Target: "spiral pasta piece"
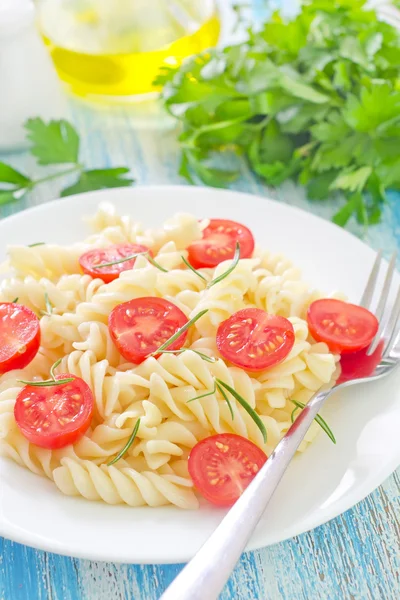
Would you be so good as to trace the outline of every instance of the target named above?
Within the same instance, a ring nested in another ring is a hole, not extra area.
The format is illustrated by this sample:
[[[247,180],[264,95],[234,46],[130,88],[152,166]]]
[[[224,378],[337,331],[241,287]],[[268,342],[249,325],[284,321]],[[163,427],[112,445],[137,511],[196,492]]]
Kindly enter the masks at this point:
[[[58,489],[65,494],[108,503],[135,506],[160,506],[169,504],[188,509],[197,508],[198,502],[188,470],[188,454],[198,442],[213,434],[229,432],[248,438],[270,455],[298,414],[295,402],[307,403],[315,393],[334,384],[340,373],[339,356],[332,354],[324,343],[316,343],[309,334],[306,316],[309,304],[324,296],[302,280],[301,273],[285,256],[256,248],[252,258],[242,259],[232,268],[232,259],[212,268],[189,269],[186,264],[189,244],[200,239],[208,222],[186,214],[177,214],[157,229],[149,229],[128,216],[120,216],[113,206],[104,203],[90,220],[92,233],[84,242],[66,247],[50,244],[29,247],[13,246],[9,249],[8,276],[0,285],[0,302],[11,302],[17,299],[40,316],[41,345],[36,356],[26,368],[0,375],[0,453],[33,472],[53,480]],[[14,415],[15,401],[23,385],[20,380],[48,380],[51,367],[59,359],[58,373],[69,373],[83,379],[92,390],[95,406],[91,425],[76,443],[57,450],[41,448],[27,441],[17,426]],[[189,319],[206,311],[188,330],[184,347],[175,353],[162,352],[158,358],[151,356],[139,365],[126,363],[112,340],[108,326],[109,314],[119,304],[148,295],[163,298],[177,305]],[[263,371],[249,372],[231,365],[220,356],[216,343],[216,333],[220,323],[239,310],[254,307],[288,318],[293,325],[295,340],[292,349],[283,361]],[[147,246],[152,254],[138,256],[132,268],[123,272],[109,284],[80,273],[79,262],[80,255],[89,249],[119,243],[135,243]],[[321,429],[315,422],[298,449],[303,452]],[[268,434],[265,440],[252,411],[258,415]],[[231,387],[236,393],[221,392],[220,381]]]

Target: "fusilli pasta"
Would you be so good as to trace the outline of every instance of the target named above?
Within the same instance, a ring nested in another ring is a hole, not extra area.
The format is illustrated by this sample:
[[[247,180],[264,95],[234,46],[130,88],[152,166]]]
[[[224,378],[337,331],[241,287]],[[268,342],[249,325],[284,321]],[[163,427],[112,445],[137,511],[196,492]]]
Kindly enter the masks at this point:
[[[308,306],[323,294],[313,290],[301,279],[301,273],[284,257],[256,248],[252,258],[241,259],[233,270],[217,284],[210,285],[211,281],[224,274],[231,265],[231,261],[224,261],[215,268],[200,268],[197,273],[186,266],[187,246],[201,238],[208,221],[184,214],[176,215],[159,229],[147,229],[130,217],[118,215],[112,205],[102,204],[89,222],[93,232],[83,243],[65,247],[55,245],[13,246],[9,248],[8,275],[0,284],[0,302],[12,302],[16,299],[40,316],[41,346],[36,356],[26,368],[0,376],[0,453],[37,474],[47,476],[65,494],[113,504],[124,503],[132,506],[172,504],[182,508],[197,508],[198,502],[187,467],[189,451],[201,440],[216,433],[233,432],[250,439],[269,455],[291,425],[295,400],[305,403],[322,387],[333,385],[339,374],[338,356],[332,354],[324,343],[316,343],[309,334],[306,318]],[[92,390],[95,406],[91,426],[76,443],[57,450],[49,450],[30,443],[19,430],[14,417],[15,401],[24,384],[20,380],[48,380],[51,367],[59,359],[58,372],[72,374],[84,380]],[[163,298],[175,304],[190,320],[203,310],[208,311],[189,328],[185,347],[178,352],[151,356],[138,365],[127,363],[118,350],[109,332],[108,321],[111,311],[119,304],[145,296]],[[221,322],[242,308],[259,308],[271,314],[287,317],[293,325],[295,340],[290,352],[282,362],[260,372],[248,372],[227,362],[217,350],[216,333]],[[109,283],[80,274],[79,257],[92,246],[103,247],[117,243],[145,244],[151,250],[155,263],[145,255],[137,256],[134,266]],[[267,441],[247,409],[228,391],[229,405],[216,382],[217,378],[233,388],[259,416],[267,431]],[[303,451],[314,439],[319,427],[314,424],[298,450]],[[128,445],[136,425],[135,439]],[[122,452],[124,457],[111,464]]]

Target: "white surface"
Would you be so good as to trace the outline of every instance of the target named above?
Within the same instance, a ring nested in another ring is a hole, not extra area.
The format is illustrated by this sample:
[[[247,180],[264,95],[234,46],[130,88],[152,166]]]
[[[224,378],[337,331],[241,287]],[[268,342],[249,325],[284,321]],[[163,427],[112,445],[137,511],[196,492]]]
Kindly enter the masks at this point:
[[[177,211],[191,212],[200,216],[226,217],[240,221],[251,227],[259,244],[278,252],[284,252],[302,268],[305,276],[312,284],[326,290],[342,289],[355,303],[359,298],[374,257],[374,252],[342,229],[302,211],[258,197],[210,188],[161,186],[114,190],[85,194],[39,206],[0,222],[0,257],[4,255],[8,243],[31,243],[41,241],[67,243],[81,239],[86,233],[80,217],[94,211],[99,201],[109,200],[115,203],[121,212],[128,213],[150,226],[158,225]],[[190,559],[221,519],[223,511],[204,504],[200,511],[188,512],[171,507],[159,508],[132,508],[125,506],[110,506],[62,496],[51,482],[37,477],[8,460],[0,459],[0,534],[22,543],[55,552],[93,559],[136,563],[179,562]],[[400,464],[400,439],[398,432],[400,417],[400,374],[396,373],[385,381],[357,388],[332,398],[324,414],[337,438],[336,446],[322,433],[307,452],[293,462],[249,545],[252,549],[280,541],[308,530],[329,520],[352,506],[379,485]]]
[[[35,26],[32,0],[0,0],[0,151],[20,149],[27,147],[23,125],[28,118],[40,117],[46,120],[64,118],[67,112],[66,101],[50,57]]]

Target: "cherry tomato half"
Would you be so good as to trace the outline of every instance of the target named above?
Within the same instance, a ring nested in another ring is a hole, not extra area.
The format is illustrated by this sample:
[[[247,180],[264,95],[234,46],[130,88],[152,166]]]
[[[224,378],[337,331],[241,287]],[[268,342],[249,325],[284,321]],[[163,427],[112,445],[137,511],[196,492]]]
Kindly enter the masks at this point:
[[[194,268],[209,267],[214,267],[226,260],[233,259],[236,247],[236,242],[239,242],[240,248],[240,258],[247,258],[252,255],[254,248],[254,239],[250,230],[242,224],[229,220],[215,219],[211,219],[209,224],[204,230],[202,239],[194,242],[187,248],[188,252],[188,259],[190,263]]]
[[[115,262],[127,257],[143,252],[151,252],[149,248],[145,246],[137,244],[117,244],[102,248],[96,248],[85,253],[80,257],[79,261],[82,271],[94,278],[99,278],[108,283],[118,278],[121,272],[132,269],[135,262],[136,258],[108,266],[107,267],[95,268],[102,264]]]
[[[342,354],[350,352],[355,352],[368,346],[378,331],[379,324],[375,316],[365,308],[339,300],[333,299],[322,299],[314,302],[310,305],[307,315],[308,326],[311,334],[316,341],[325,342],[331,351]]]
[[[14,369],[21,369],[28,365],[36,355],[40,345],[40,325],[39,320],[35,314],[28,308],[22,305],[15,303],[0,303],[0,375]]]
[[[14,408],[14,414],[17,425],[26,439],[38,446],[49,449],[57,449],[73,443],[80,439],[88,428],[92,419],[94,400],[92,392],[88,385],[81,378],[68,374],[57,375],[56,380],[61,380],[67,378],[73,378],[71,382],[48,387],[25,386],[18,394]]]
[[[343,354],[340,361],[341,369],[341,374],[337,383],[341,383],[350,380],[364,378],[372,375],[378,365],[381,361],[384,344],[383,339],[378,345],[375,351],[369,356],[367,356],[367,347],[357,352]]]
[[[188,470],[195,486],[202,495],[211,503],[222,506],[230,506],[237,500],[256,475],[267,459],[266,454],[252,442],[240,435],[228,434],[220,434],[205,438],[194,446],[190,453],[188,461]]]
[[[251,371],[259,371],[275,365],[283,361],[292,349],[295,339],[293,326],[286,318],[269,314],[259,308],[247,308],[237,312],[219,325],[216,338],[218,350],[223,357],[235,365]]]
[[[111,337],[122,356],[132,363],[139,364],[149,355],[155,351],[184,325],[189,321],[183,312],[172,303],[164,299],[155,297],[143,297],[134,299],[119,305],[113,309],[109,317],[109,329]],[[183,345],[187,336],[187,331],[181,335],[169,346],[167,350],[179,350]]]

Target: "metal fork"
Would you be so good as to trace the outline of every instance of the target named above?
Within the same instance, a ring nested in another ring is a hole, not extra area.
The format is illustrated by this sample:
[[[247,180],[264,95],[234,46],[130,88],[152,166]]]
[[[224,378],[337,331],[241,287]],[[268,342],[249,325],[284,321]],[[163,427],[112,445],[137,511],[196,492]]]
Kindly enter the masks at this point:
[[[400,285],[397,291],[397,297],[391,310],[387,310],[387,306],[393,279],[397,255],[394,253],[387,268],[385,279],[376,306],[375,313],[380,323],[378,331],[366,354],[372,354],[382,340],[383,342],[382,359],[373,374],[366,378],[347,381],[335,386],[331,389],[316,393],[303,410],[252,482],[230,510],[220,524],[206,542],[173,582],[159,600],[215,600],[229,577],[294,455],[310,426],[328,398],[338,390],[356,384],[379,379],[391,373],[400,363],[400,348],[397,330],[400,314]],[[372,310],[382,261],[381,252],[378,252],[360,303],[364,307]]]

